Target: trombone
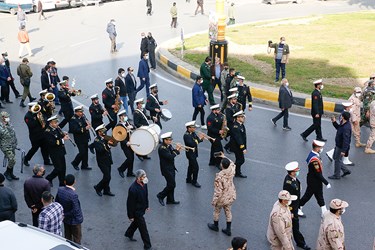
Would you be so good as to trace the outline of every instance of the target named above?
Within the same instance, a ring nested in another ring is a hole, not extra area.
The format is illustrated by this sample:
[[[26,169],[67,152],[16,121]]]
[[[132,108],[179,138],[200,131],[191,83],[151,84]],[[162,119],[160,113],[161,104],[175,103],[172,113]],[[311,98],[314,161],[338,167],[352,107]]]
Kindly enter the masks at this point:
[[[190,147],[185,145],[183,145],[180,143],[176,143],[172,142],[172,145],[176,146],[177,148],[177,146],[182,148],[183,149],[187,152],[190,150],[193,150],[191,151],[195,152],[195,148],[194,147]]]
[[[200,133],[198,134],[203,135],[203,138],[210,141],[214,142],[214,141],[217,139],[209,136],[205,133],[201,131],[197,131],[197,133]]]

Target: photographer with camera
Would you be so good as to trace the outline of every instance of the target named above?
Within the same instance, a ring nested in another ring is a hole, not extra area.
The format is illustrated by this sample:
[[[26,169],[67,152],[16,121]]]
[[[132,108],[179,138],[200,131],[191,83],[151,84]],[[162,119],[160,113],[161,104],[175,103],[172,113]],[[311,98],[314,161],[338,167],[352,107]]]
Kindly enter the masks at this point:
[[[272,47],[274,50],[275,65],[276,69],[275,83],[279,81],[280,70],[281,68],[282,76],[281,80],[282,79],[286,77],[286,65],[288,62],[289,57],[289,53],[290,53],[288,44],[285,43],[285,37],[281,37],[280,39],[280,43],[273,43],[270,39],[268,42],[268,51],[267,49],[268,54],[272,52],[271,51]]]

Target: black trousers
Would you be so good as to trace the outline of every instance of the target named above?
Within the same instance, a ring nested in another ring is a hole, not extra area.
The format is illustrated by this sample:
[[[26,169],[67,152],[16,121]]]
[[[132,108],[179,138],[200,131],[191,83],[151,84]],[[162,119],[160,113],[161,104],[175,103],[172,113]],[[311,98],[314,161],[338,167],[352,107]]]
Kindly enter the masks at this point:
[[[123,172],[127,170],[127,173],[128,175],[133,173],[134,159],[134,151],[130,148],[132,147],[125,146],[121,146],[122,149],[124,153],[126,158],[124,162],[122,164],[118,169],[118,170]]]
[[[223,150],[223,148],[221,142],[222,139],[220,138],[216,138],[215,141],[211,142],[211,148],[209,164],[210,165],[220,166],[221,158],[217,157],[214,157],[214,153],[217,152],[222,152]]]
[[[235,156],[236,174],[241,174],[241,167],[245,161],[245,159],[243,151],[239,149],[235,149],[237,150],[234,150]]]
[[[305,193],[301,199],[299,204],[300,206],[301,207],[305,205],[311,198],[314,195],[316,199],[318,204],[320,207],[325,205],[325,203],[323,195],[323,187],[322,183],[313,185],[307,183],[307,187]]]
[[[12,80],[8,82],[9,86],[12,90],[15,96],[16,99],[20,94],[19,92],[16,88],[13,80]],[[8,98],[9,100],[9,95],[10,93],[8,93]],[[8,91],[10,92],[10,90]]]
[[[175,172],[171,173],[169,172],[165,172],[167,173],[162,173],[167,183],[165,188],[158,194],[158,198],[159,197],[163,199],[166,197],[167,197],[167,202],[174,202],[175,200],[174,195],[174,191],[176,186],[175,177]]]
[[[135,110],[134,107],[134,103],[136,95],[136,94],[135,90],[134,92],[129,92],[128,95],[128,105],[130,106],[132,113],[133,115]]]
[[[125,233],[125,236],[128,237],[132,238],[133,237],[136,230],[139,229],[139,231],[141,235],[142,240],[144,244],[144,248],[151,248],[151,244],[150,239],[145,220],[143,216],[139,216],[141,217],[135,217],[131,224],[128,228]]]
[[[205,118],[204,120],[205,116],[205,113],[203,105],[200,107],[196,107],[195,106],[193,115],[192,120],[195,121],[198,114],[199,112],[200,114],[200,118],[202,127],[204,124],[205,126],[205,120],[204,122]]]
[[[199,166],[196,158],[188,158],[188,163],[187,176],[187,180],[194,184],[197,183],[198,174],[199,170]]]
[[[155,56],[155,52],[156,51],[153,50],[149,51],[149,59],[151,67],[151,68],[156,69],[156,63]]]
[[[96,186],[98,191],[102,191],[103,190],[105,194],[106,193],[110,192],[110,188],[109,186],[111,178],[111,165],[106,166],[104,165],[99,164],[99,167],[101,171],[103,174],[103,176],[101,180]]]
[[[78,153],[72,162],[72,163],[74,166],[78,166],[81,162],[81,168],[87,168],[88,166],[88,142],[82,143],[80,143],[76,142],[77,147],[79,152]]]
[[[41,151],[41,152],[44,162],[49,162],[49,153],[43,137],[37,137],[39,138],[31,139],[30,139],[32,147],[31,148],[28,152],[25,157],[25,161],[30,161],[31,159],[38,150],[40,147]]]
[[[299,222],[298,213],[296,213],[292,219],[292,223],[293,237],[297,245],[298,246],[302,246],[306,245],[304,237],[300,231],[299,230]]]
[[[313,117],[313,124],[302,133],[303,136],[306,137],[307,137],[315,130],[317,140],[318,139],[322,139],[321,124],[321,116],[318,117],[320,118],[317,118]]]
[[[59,186],[63,186],[65,185],[64,183],[66,172],[66,166],[65,155],[59,155],[52,153],[50,153],[50,156],[54,167],[53,171],[45,178],[49,181],[52,182],[55,177],[58,177],[59,181]]]
[[[37,209],[37,212],[33,213],[32,212],[32,217],[33,225],[34,227],[38,227],[39,223],[38,219],[39,217],[40,212],[41,214],[42,209]]]
[[[213,90],[215,90],[216,85],[218,86],[221,94],[221,103],[223,100],[222,85],[220,79],[219,79],[215,77],[215,81],[214,79],[211,84],[212,84]]]
[[[289,114],[288,109],[285,109],[281,111],[277,116],[272,119],[275,123],[282,117],[283,117],[283,125],[284,129],[286,127],[288,127],[288,120]]]
[[[7,81],[1,88],[1,95],[0,100],[3,101],[9,101],[9,82]]]
[[[15,222],[15,211],[9,210],[1,212],[0,213],[0,222],[7,220],[9,220]]]
[[[65,109],[67,110],[63,110],[62,112],[64,115],[64,119],[59,123],[59,127],[62,129],[71,119],[73,117],[74,113],[73,109]]]
[[[108,113],[108,114],[112,119],[112,121],[111,121],[105,126],[108,132],[109,129],[113,129],[116,126],[117,122],[117,114],[112,110],[114,109],[107,109]]]

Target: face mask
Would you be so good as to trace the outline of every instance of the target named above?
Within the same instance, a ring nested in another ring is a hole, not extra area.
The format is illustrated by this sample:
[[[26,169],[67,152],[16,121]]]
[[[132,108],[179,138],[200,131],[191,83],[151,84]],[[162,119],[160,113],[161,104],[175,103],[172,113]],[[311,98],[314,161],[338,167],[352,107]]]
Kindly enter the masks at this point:
[[[320,155],[323,151],[323,148],[322,147],[319,151]]]
[[[1,65],[5,65],[5,62],[2,62]]]
[[[142,108],[144,109],[145,108],[145,104],[142,104]]]
[[[112,22],[113,25],[116,25],[116,22]]]
[[[126,74],[124,73],[120,75],[123,76],[121,77],[125,78]]]
[[[286,81],[285,86],[289,86],[289,83],[287,82]]]
[[[41,176],[44,176],[45,174],[45,170],[44,170]]]
[[[346,209],[344,207],[341,211],[341,215],[345,213]]]
[[[355,93],[355,95],[358,99],[361,95],[361,93]]]
[[[8,57],[6,56],[3,57],[5,58],[3,59],[8,60]]]
[[[296,177],[298,177],[300,172],[301,171],[297,171],[296,173]]]
[[[124,122],[128,121],[128,117],[124,117]]]
[[[285,44],[285,41],[281,41],[281,44]]]
[[[353,108],[351,108],[350,107],[349,112],[352,112],[353,110]]]
[[[7,118],[4,118],[5,122],[10,122],[10,118],[9,117],[5,117]]]
[[[324,85],[321,85],[320,88],[321,91],[324,87]]]
[[[289,207],[291,205],[292,201],[290,199],[287,204]]]
[[[145,56],[145,59],[148,60],[149,56]]]
[[[142,182],[145,184],[149,183],[147,182],[149,181],[147,177],[143,178]]]

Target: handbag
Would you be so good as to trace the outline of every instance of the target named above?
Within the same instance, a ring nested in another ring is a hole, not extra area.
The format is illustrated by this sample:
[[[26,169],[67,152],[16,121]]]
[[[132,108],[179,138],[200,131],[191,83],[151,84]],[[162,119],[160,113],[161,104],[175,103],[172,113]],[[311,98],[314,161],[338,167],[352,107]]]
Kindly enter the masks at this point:
[[[25,87],[29,87],[31,82],[29,77],[25,78],[24,79],[23,84]]]

